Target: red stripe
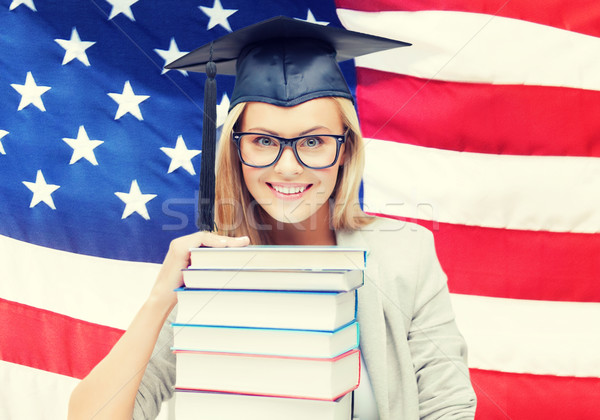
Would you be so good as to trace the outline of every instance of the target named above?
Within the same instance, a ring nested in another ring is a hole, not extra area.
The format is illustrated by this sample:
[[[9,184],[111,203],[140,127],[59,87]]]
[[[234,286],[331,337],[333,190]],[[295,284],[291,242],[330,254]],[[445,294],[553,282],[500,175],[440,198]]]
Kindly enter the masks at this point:
[[[94,324],[49,311],[3,299],[0,299],[0,360],[27,366],[80,379],[86,376],[89,372],[110,350],[123,333],[122,330]]]
[[[595,36],[600,36],[600,3],[588,0],[544,0],[543,5],[535,1],[480,0],[335,0],[336,6],[340,8],[369,12],[390,11],[410,11],[433,10],[456,11],[480,13],[523,20]]]
[[[569,88],[515,85],[498,85],[433,81],[357,67],[357,101],[363,133],[366,137],[395,141],[429,147],[461,151],[498,154],[529,155],[557,155],[600,157],[600,143],[597,138],[600,131],[600,92]]]
[[[580,378],[508,373],[471,369],[471,379],[478,398],[476,420],[521,420],[544,419],[576,419],[581,420],[596,419],[600,418],[600,378]]]
[[[598,284],[598,273],[600,273],[600,234],[557,233],[541,231],[526,231],[477,227],[409,219],[431,230],[434,234],[437,253],[441,264],[448,277],[448,284],[452,293],[507,298],[558,301],[591,302],[600,302],[600,288]],[[406,220],[406,218],[392,217],[397,219]]]

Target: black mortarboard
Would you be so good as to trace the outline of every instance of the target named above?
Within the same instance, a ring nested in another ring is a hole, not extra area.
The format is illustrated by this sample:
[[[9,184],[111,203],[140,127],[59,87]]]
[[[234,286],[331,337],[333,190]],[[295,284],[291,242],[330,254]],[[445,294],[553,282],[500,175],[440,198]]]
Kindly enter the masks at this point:
[[[330,26],[325,26],[280,16],[237,30],[191,52],[166,66],[166,68],[208,73],[207,84],[205,88],[205,108],[203,134],[203,151],[201,172],[199,229],[212,230],[214,223],[214,145],[216,141],[216,87],[214,83],[215,73],[237,75],[229,109],[242,102],[255,101],[281,106],[293,106],[315,98],[332,96],[353,99],[352,95],[337,63],[370,53],[410,45],[404,42],[383,38]]]

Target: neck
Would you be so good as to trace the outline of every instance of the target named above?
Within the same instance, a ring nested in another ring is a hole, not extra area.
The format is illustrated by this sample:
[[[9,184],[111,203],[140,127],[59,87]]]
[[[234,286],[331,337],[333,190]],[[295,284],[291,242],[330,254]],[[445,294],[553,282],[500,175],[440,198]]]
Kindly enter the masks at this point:
[[[335,232],[330,225],[330,214],[329,203],[324,203],[311,217],[304,221],[297,223],[284,223],[271,219],[269,222],[273,228],[271,236],[274,245],[336,245],[336,239]]]

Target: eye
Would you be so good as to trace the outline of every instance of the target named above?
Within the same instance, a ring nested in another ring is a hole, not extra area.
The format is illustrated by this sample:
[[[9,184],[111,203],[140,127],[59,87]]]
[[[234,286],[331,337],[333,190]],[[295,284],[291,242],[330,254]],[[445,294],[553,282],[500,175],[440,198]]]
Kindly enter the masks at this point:
[[[314,148],[320,146],[323,142],[322,138],[316,137],[310,137],[302,140],[300,144],[301,147],[312,148]]]
[[[269,147],[277,145],[276,141],[272,138],[265,136],[261,136],[263,137],[257,137],[254,139],[254,143],[260,146],[267,147]]]

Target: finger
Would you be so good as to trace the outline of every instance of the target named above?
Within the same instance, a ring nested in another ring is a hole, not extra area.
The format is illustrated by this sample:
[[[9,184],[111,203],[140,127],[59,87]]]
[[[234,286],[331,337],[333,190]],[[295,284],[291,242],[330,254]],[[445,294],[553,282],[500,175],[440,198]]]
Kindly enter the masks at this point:
[[[243,236],[241,237],[228,237],[227,246],[230,247],[242,247],[247,246],[250,244],[250,240],[248,236]]]
[[[247,236],[239,237],[231,237],[219,235],[211,233],[208,233],[203,237],[201,245],[211,247],[241,247],[249,245],[249,239]]]

